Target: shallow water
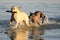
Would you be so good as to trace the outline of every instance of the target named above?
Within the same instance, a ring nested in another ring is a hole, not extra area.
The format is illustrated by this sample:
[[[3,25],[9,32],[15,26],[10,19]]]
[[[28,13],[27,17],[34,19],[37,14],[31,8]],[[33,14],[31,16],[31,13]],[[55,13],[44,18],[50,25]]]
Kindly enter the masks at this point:
[[[59,32],[60,29],[54,29],[50,30],[45,30],[45,32],[43,36],[43,39],[46,40],[60,40],[60,30]]]
[[[42,28],[40,28],[40,31],[45,32],[42,35],[40,35],[41,40],[60,40],[60,0],[57,0],[57,1],[55,0],[54,1],[51,0],[51,1],[41,1],[41,0],[37,0],[37,1],[31,0],[30,2],[29,0],[26,0],[27,1],[23,0],[21,1],[21,0],[19,0],[17,1],[17,0],[11,1],[11,0],[5,0],[5,1],[3,0],[0,1],[0,40],[10,40],[10,39],[7,34],[4,33],[5,32],[5,29],[9,29],[9,23],[8,23],[11,15],[10,13],[6,13],[6,10],[10,10],[11,6],[18,6],[18,7],[21,7],[21,10],[25,12],[29,15],[30,13],[29,13],[31,11],[31,12],[34,12],[38,10],[42,11],[46,15],[47,18],[46,19]],[[56,2],[55,1],[56,1]]]
[[[43,26],[41,25],[41,27],[39,28],[40,31],[44,33],[40,34],[40,40],[59,40],[60,39],[60,24],[45,24],[45,25],[43,25]],[[7,20],[4,21],[4,20],[0,22],[6,22],[6,24],[5,23],[2,23],[0,24],[0,40],[10,40],[9,36],[7,34],[4,33],[6,29],[9,29],[9,26],[7,26],[8,25],[8,21]],[[7,22],[6,21],[7,21]],[[35,31],[36,32],[36,31]],[[39,33],[39,32],[38,32]]]

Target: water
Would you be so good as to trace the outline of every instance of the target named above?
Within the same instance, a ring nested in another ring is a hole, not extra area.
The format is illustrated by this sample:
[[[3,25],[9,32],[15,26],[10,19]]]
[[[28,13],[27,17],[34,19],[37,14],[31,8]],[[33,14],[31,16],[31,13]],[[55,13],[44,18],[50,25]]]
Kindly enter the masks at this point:
[[[60,30],[59,32],[60,29],[53,29],[51,30],[45,30],[45,34],[43,35],[43,39],[46,40],[59,40],[60,38]]]
[[[60,5],[59,0],[56,1],[58,2],[55,2],[56,0],[49,2],[37,0],[37,1],[32,0],[34,1],[30,0],[32,1],[27,1],[23,0],[25,1],[21,0],[23,1],[20,0],[16,1],[18,0],[13,1],[9,0],[3,1],[5,0],[1,0],[0,3],[0,40],[10,40],[10,39],[5,33],[4,35],[4,30],[5,28],[9,28],[9,24],[8,24],[11,14],[9,13],[4,12],[7,10],[10,10],[11,6],[17,6],[21,7],[21,11],[22,10],[25,12],[29,15],[30,10],[32,12],[34,12],[38,10],[42,11],[46,16],[47,17],[44,23],[44,30],[45,28],[44,33],[45,34],[41,35],[41,39],[46,40],[60,40],[60,30],[59,32],[60,28]]]

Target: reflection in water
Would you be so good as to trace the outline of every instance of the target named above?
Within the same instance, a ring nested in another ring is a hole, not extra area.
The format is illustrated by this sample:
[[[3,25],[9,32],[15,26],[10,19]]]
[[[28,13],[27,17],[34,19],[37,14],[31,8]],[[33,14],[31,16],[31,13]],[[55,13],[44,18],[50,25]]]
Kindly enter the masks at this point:
[[[15,36],[16,38],[16,34],[15,30],[10,29],[6,29],[4,33],[8,35],[11,40],[14,40]]]
[[[7,32],[9,33],[6,32],[4,32],[8,34],[8,35],[11,39],[12,40],[44,40],[44,39],[40,37],[40,36],[44,34],[44,27],[43,26],[39,27],[32,26],[31,28],[25,27],[24,26],[18,29],[11,30],[11,29]]]
[[[44,34],[44,27],[43,26],[41,27],[34,27],[30,30],[31,32],[30,33],[30,37],[29,35],[30,39],[39,40],[45,40],[40,37],[40,36]]]

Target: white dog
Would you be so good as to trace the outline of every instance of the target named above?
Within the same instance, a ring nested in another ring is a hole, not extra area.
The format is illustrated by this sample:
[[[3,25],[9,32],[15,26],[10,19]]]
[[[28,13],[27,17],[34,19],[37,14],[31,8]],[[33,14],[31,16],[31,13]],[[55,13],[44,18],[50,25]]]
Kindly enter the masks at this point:
[[[28,16],[26,13],[20,10],[19,9],[18,7],[14,6],[10,9],[12,10],[10,11],[12,15],[10,21],[10,25],[13,24],[12,21],[15,21],[16,24],[15,24],[14,28],[17,28],[19,26],[17,25],[23,22],[25,22],[27,26],[30,26]]]

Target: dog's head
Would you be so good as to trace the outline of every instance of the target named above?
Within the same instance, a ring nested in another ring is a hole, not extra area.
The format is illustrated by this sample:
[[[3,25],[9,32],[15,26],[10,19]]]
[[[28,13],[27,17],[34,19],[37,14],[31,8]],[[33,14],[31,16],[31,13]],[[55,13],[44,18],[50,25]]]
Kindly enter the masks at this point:
[[[19,11],[19,7],[14,6],[13,5],[11,9],[12,13],[15,13]]]

